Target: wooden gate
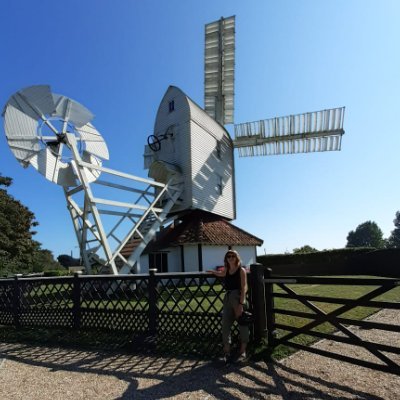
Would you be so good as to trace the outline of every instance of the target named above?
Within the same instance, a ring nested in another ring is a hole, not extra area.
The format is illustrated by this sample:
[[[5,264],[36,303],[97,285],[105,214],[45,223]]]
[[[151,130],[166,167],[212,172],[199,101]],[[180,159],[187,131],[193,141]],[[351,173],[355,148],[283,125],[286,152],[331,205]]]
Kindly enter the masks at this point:
[[[366,367],[400,375],[400,324],[398,319],[389,323],[366,317],[381,309],[386,310],[400,310],[400,280],[392,278],[283,276],[272,275],[272,269],[265,269],[263,282],[265,286],[267,336],[270,349],[283,345]],[[333,350],[335,346],[312,345],[318,339],[325,339],[342,344],[338,353]],[[304,272],[308,267],[302,264],[301,268]],[[343,293],[348,294],[344,298]]]

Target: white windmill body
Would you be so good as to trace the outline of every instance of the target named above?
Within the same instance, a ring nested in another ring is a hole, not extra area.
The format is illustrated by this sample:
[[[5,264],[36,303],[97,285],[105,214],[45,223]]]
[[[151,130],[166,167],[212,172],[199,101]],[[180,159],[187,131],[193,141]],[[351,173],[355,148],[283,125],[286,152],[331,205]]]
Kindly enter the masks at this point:
[[[207,24],[205,28],[205,106],[204,110],[195,103],[177,87],[169,87],[160,104],[156,118],[154,132],[148,139],[148,144],[145,148],[145,168],[149,168],[149,176],[163,183],[152,162],[159,160],[179,168],[185,180],[185,191],[182,203],[174,206],[173,211],[196,209],[208,211],[229,219],[236,218],[233,149],[237,147],[239,156],[253,156],[331,151],[340,150],[343,131],[344,107],[273,118],[252,122],[247,122],[234,125],[235,138],[233,141],[223,125],[234,123],[234,77],[235,55],[235,16]]]
[[[160,162],[178,168],[184,181],[184,190],[181,196],[181,201],[172,208],[173,213],[197,209],[210,212],[231,220],[236,218],[235,198],[233,144],[227,131],[179,89],[171,85],[165,94],[158,109],[154,130],[154,136],[159,139],[158,150],[154,143],[145,147],[145,168],[149,168],[149,176],[157,181],[164,182],[163,178],[159,168]],[[152,146],[157,151],[151,151]]]
[[[234,123],[235,30],[235,16],[227,18],[222,18],[205,26],[205,85],[204,110],[196,104],[177,87],[169,87],[160,104],[157,114],[154,132],[148,139],[148,144],[145,148],[145,168],[149,168],[149,176],[160,182],[165,182],[157,170],[157,163],[161,161],[180,170],[185,183],[181,202],[173,207],[172,212],[189,213],[193,210],[201,210],[212,213],[228,220],[236,219],[235,176],[233,150],[238,148],[239,157],[302,153],[340,150],[343,131],[344,107],[243,123],[234,125],[235,139],[232,140],[224,125]],[[160,243],[158,251],[173,254],[173,247],[161,249],[165,243]]]

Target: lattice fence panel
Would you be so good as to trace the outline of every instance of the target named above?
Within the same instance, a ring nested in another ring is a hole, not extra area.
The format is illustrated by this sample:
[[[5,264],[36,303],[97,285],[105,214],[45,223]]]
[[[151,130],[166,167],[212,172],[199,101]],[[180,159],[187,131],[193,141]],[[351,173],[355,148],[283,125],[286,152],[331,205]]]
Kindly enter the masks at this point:
[[[148,299],[148,278],[140,278],[134,277],[117,279],[113,278],[95,278],[91,277],[91,279],[81,278],[81,291],[80,328],[92,328],[109,331],[143,333],[148,331],[148,312],[149,308]]]
[[[115,312],[107,310],[98,311],[90,310],[83,310],[81,314],[81,322],[80,327],[82,328],[95,329],[105,331],[121,332],[144,333],[148,331],[148,317],[147,313],[137,313],[119,311]]]
[[[13,316],[13,308],[14,288],[12,280],[4,280],[0,282],[0,325],[13,325],[14,321]]]
[[[19,280],[19,322],[21,326],[61,327],[73,327],[73,300],[72,295],[73,283],[71,278],[61,278],[48,280],[43,279],[39,280]]]
[[[188,273],[190,274],[166,274],[123,276],[89,276],[54,278],[25,278],[0,280],[0,324],[27,327],[31,326],[48,328],[57,327],[128,333],[135,335],[147,335],[174,339],[179,338],[189,341],[220,342],[223,300],[225,292],[221,280],[206,274]],[[232,334],[238,336],[238,328],[234,326]]]
[[[157,285],[157,306],[158,310],[157,329],[158,334],[164,336],[175,336],[183,338],[191,338],[199,340],[219,340],[221,335],[221,330],[223,299],[225,293],[221,281],[213,277],[200,275],[185,276],[160,279]],[[234,325],[233,334],[235,337],[238,333],[238,328]]]
[[[171,312],[160,314],[158,321],[158,332],[160,335],[171,336],[177,336],[181,338],[189,338],[202,340],[206,339],[207,340],[218,338],[219,339],[221,335],[221,315],[216,315],[210,316],[210,315],[187,313],[188,314]]]

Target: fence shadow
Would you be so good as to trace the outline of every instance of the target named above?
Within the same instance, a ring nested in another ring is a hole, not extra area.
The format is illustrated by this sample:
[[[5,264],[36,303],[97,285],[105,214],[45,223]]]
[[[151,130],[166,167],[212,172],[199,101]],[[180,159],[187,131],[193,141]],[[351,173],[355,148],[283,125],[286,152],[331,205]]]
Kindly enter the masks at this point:
[[[260,399],[272,396],[277,399],[289,400],[310,398],[327,399],[353,398],[369,400],[377,400],[382,398],[356,389],[344,382],[332,382],[298,369],[275,362],[270,363],[250,361],[244,365],[225,366],[220,360],[206,360],[175,357],[164,357],[148,354],[130,354],[118,352],[93,351],[14,343],[0,343],[0,357],[6,360],[2,368],[7,368],[7,360],[11,360],[31,366],[48,368],[43,373],[51,375],[54,371],[68,371],[86,374],[98,374],[100,381],[102,376],[114,377],[126,384],[125,390],[119,395],[118,399],[148,399],[187,398],[196,392],[201,396],[221,399],[236,400],[247,398]]]

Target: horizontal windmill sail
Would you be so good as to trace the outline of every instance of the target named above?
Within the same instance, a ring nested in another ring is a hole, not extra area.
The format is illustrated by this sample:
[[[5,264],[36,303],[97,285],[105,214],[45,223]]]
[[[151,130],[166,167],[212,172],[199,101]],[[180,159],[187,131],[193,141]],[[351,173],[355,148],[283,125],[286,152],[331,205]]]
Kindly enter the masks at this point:
[[[243,123],[235,125],[235,138],[233,142],[235,148],[238,148],[239,157],[304,153],[328,151],[337,151],[341,149],[341,138],[344,133],[343,124],[345,107],[341,107],[319,111],[273,118],[259,121]]]

